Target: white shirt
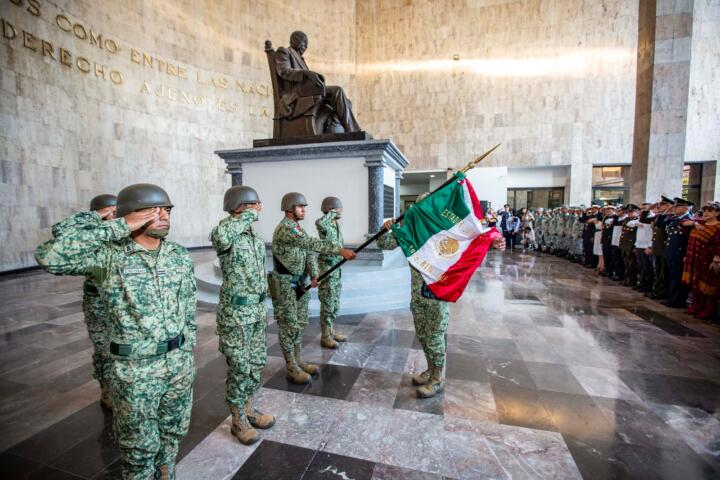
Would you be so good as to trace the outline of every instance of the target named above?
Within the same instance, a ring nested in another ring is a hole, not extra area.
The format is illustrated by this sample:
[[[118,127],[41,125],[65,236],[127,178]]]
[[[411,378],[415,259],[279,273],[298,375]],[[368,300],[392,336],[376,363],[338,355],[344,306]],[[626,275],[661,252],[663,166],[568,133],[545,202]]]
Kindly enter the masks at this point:
[[[638,223],[638,227],[637,231],[635,247],[644,249],[651,247],[652,244],[653,228],[652,224]]]

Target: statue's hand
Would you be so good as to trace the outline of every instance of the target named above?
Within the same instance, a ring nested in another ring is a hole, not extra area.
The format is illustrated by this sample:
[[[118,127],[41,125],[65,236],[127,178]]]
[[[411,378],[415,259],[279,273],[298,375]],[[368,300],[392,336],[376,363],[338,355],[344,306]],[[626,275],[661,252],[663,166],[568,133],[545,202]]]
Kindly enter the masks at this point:
[[[309,71],[308,71],[306,75],[307,75],[307,79],[314,85],[320,88],[324,87],[324,78],[319,74],[315,72]]]

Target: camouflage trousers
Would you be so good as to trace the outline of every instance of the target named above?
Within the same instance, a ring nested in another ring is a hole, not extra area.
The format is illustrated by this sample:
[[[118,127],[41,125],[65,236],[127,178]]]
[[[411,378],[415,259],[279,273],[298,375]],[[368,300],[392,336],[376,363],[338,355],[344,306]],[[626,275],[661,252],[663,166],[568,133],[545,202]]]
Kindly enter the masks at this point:
[[[450,307],[449,303],[435,300],[427,299],[418,294],[414,293],[411,303],[411,310],[413,317],[416,335],[425,355],[427,361],[428,367],[434,367],[442,370],[445,364],[446,342],[445,335],[448,327],[450,312]]]
[[[228,367],[226,378],[226,401],[229,406],[235,406],[241,410],[249,399],[257,392],[261,384],[262,371],[267,361],[267,310],[264,302],[256,305],[236,306],[222,304],[219,308],[217,331],[219,338],[219,350],[224,354]],[[242,324],[238,323],[237,318],[242,319]]]
[[[100,300],[100,296],[92,296],[85,293],[83,301],[83,310],[85,322],[91,342],[93,346],[93,377],[100,382],[104,382],[109,380],[110,372],[109,340],[106,311]]]
[[[322,325],[333,326],[340,306],[340,298],[342,285],[341,278],[341,272],[337,269],[319,285],[318,295],[320,302],[320,319]]]
[[[308,323],[308,308],[310,297],[310,293],[306,293],[301,299],[296,300],[295,290],[291,283],[283,278],[279,283],[279,292],[277,292],[277,297],[272,300],[274,312],[273,314],[278,326],[278,337],[280,346],[285,354],[292,354],[295,344],[301,349],[302,343],[302,337],[304,330]]]
[[[112,378],[113,430],[121,455],[123,478],[131,480],[155,478],[160,465],[168,465],[173,479],[179,445],[189,428],[192,404],[192,389],[195,373],[193,352],[180,348],[163,355],[142,359],[113,358],[111,365]]]

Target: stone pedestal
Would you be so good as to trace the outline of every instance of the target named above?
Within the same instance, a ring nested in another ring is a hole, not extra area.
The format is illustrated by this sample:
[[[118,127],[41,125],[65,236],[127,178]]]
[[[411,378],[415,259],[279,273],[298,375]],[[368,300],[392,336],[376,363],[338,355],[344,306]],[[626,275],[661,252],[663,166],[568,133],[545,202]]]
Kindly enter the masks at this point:
[[[305,195],[309,203],[304,228],[315,236],[314,221],[322,215],[320,208],[322,199],[327,196],[338,196],[344,204],[343,231],[346,243],[351,245],[362,243],[367,235],[379,231],[384,218],[392,217],[399,212],[399,198],[398,185],[401,174],[409,162],[391,141],[381,139],[277,146],[242,149],[221,150],[214,152],[225,161],[233,185],[249,185],[257,190],[263,203],[263,211],[256,229],[267,243],[271,241],[274,228],[283,216],[280,206],[281,197],[287,192],[296,191]]]

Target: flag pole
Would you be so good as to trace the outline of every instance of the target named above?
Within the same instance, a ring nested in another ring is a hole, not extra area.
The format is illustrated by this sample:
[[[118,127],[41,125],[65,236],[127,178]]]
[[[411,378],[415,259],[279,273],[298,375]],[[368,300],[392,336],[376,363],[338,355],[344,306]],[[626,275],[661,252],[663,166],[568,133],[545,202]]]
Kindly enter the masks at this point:
[[[470,162],[459,171],[464,174],[474,168],[483,160],[487,157],[502,144],[499,143],[474,160]],[[352,250],[357,254],[379,238],[388,231],[382,227],[379,231],[360,245]],[[321,282],[341,266],[348,260],[342,259],[318,277],[317,282]],[[296,289],[296,298],[300,299],[312,286],[299,283]],[[455,181],[454,175],[441,185],[429,193],[428,197]],[[404,218],[404,213],[394,219],[394,224],[399,222]]]

